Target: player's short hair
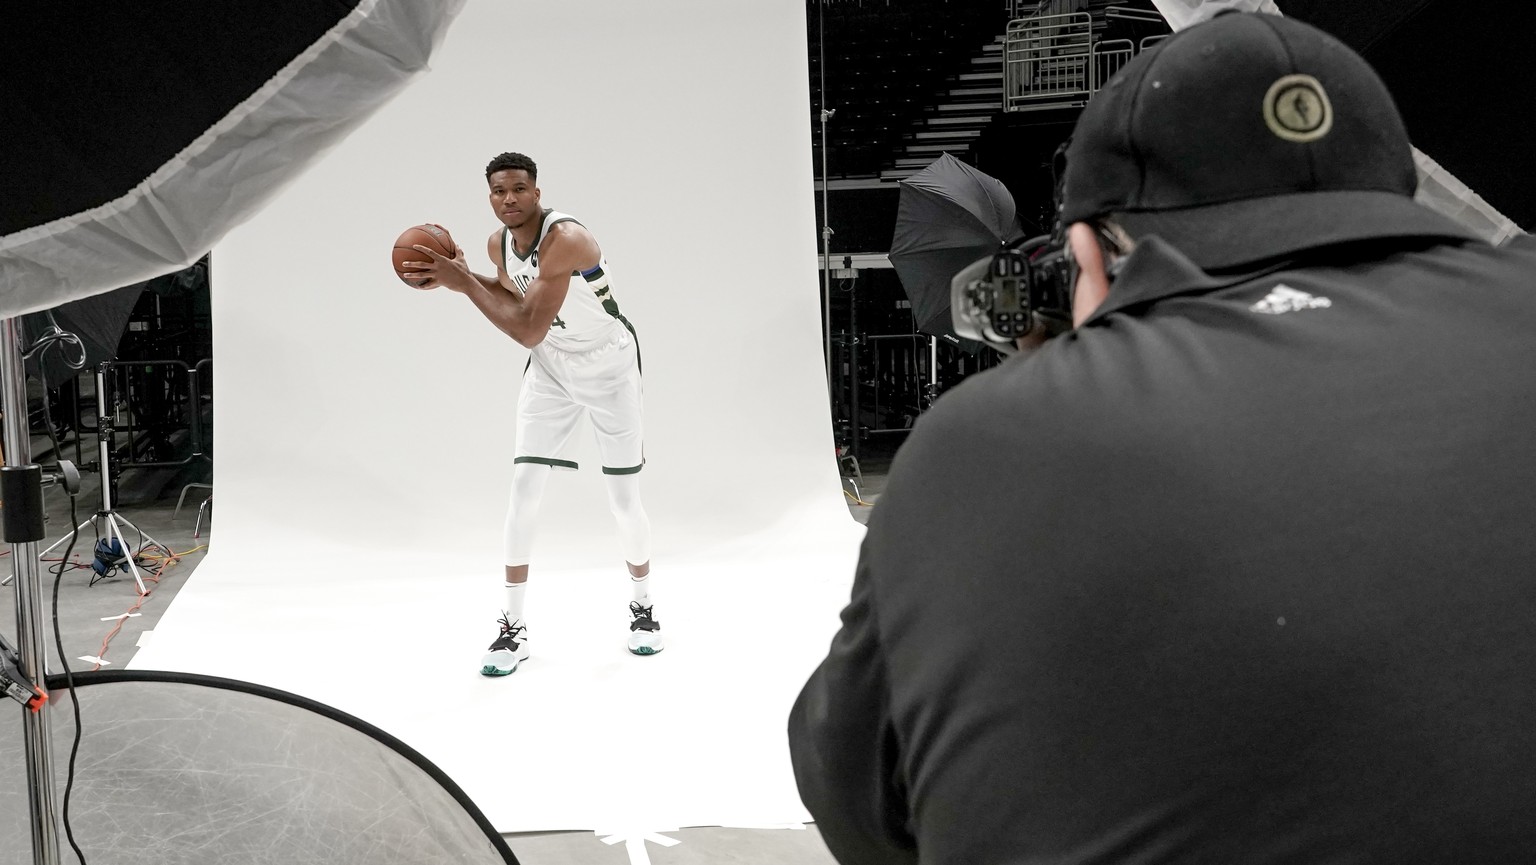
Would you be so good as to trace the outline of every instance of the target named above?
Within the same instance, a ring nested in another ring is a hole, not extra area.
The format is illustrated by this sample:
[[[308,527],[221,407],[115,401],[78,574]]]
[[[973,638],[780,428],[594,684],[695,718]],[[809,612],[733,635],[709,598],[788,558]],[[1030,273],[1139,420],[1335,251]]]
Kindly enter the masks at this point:
[[[529,176],[530,180],[537,181],[537,166],[531,158],[521,153],[509,152],[504,152],[493,158],[486,168],[486,176],[487,180],[496,172],[506,170],[525,170]]]

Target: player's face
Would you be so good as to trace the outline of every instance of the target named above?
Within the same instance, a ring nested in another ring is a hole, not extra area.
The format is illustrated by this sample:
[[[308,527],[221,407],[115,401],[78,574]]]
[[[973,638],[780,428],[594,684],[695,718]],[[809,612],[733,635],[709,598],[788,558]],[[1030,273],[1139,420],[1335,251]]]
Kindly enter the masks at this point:
[[[539,204],[540,192],[526,171],[521,169],[505,169],[494,173],[488,178],[489,201],[499,220],[505,225],[515,229],[527,223],[529,219],[538,217],[540,210]]]

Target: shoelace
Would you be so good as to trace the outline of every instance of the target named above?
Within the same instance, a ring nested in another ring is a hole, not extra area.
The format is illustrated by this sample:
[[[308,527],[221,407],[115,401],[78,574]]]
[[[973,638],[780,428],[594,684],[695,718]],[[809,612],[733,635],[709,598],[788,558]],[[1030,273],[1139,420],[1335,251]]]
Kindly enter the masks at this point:
[[[504,640],[515,640],[519,634],[526,630],[525,626],[521,625],[514,626],[507,618],[504,613],[499,620],[499,624],[501,629],[501,633],[497,642]]]
[[[653,629],[657,624],[652,616],[653,606],[642,607],[636,602],[631,602],[630,607],[631,613],[634,620],[631,626],[631,630],[648,625],[653,626],[647,630]]]

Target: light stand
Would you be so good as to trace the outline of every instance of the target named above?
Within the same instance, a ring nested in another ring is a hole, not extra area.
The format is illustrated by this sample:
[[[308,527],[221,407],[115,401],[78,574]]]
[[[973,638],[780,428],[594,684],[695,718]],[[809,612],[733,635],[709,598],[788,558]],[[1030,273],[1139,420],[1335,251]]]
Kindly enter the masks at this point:
[[[122,528],[124,524],[135,531],[149,546],[158,548],[168,556],[173,555],[169,549],[113,509],[110,459],[114,429],[106,398],[106,375],[112,365],[111,361],[104,361],[97,366],[95,376],[96,398],[98,413],[98,446],[101,486],[102,506],[100,511],[75,528],[77,532],[89,525],[95,527],[97,536],[103,536],[109,549],[114,539],[127,568],[134,578],[141,596],[149,594],[135,561],[138,551],[130,546]],[[65,542],[67,535],[43,551],[43,556]]]
[[[932,406],[938,395],[938,337],[930,335],[928,340],[929,346],[929,380],[925,388],[924,410]]]
[[[825,345],[826,366],[830,391],[832,383],[831,324],[831,267],[830,242],[834,232],[829,223],[829,187],[827,141],[828,122],[835,114],[835,110],[823,107],[820,113],[820,121],[822,152],[822,175],[821,180],[823,204],[821,234],[823,259],[822,266],[824,295]],[[825,102],[825,93],[823,89],[823,102]]]
[[[0,319],[0,410],[3,414],[3,444],[7,465],[0,469],[0,492],[3,496],[3,523],[6,542],[10,543],[16,578],[17,655],[19,672],[32,692],[43,693],[46,676],[46,646],[40,624],[43,620],[39,587],[37,542],[44,538],[41,467],[32,464],[27,415],[24,371],[18,319]],[[27,708],[23,713],[24,741],[27,768],[33,857],[34,865],[57,865],[60,861],[58,822],[53,799],[52,751],[47,718],[37,708]]]
[[[825,0],[818,1],[818,37],[820,92],[822,107],[820,111],[820,128],[822,167],[821,182],[823,203],[821,232],[823,259],[825,358],[830,398],[833,392],[833,372],[831,346],[831,303],[830,240],[833,233],[829,223],[829,187],[827,135],[829,121],[835,113],[835,109],[827,109],[824,9]]]
[[[824,10],[827,0],[819,0],[817,5],[820,94],[822,105],[820,114],[822,219],[821,236],[822,250],[824,345],[829,403],[833,408],[834,442],[838,447],[839,474],[850,479],[860,477],[857,461],[858,420],[856,407],[857,371],[850,360],[853,377],[853,407],[850,411],[848,445],[849,453],[845,456],[835,413],[837,404],[841,397],[840,376],[835,374],[832,347],[832,274],[830,244],[834,231],[830,225],[829,193],[828,124],[837,110],[827,108],[825,33]],[[856,340],[856,334],[849,333],[850,340]]]

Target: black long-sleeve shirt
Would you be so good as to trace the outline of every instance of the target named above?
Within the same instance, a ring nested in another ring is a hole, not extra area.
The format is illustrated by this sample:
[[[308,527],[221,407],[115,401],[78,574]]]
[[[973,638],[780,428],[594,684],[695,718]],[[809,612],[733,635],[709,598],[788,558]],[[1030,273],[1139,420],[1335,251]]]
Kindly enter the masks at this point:
[[[829,847],[844,865],[1031,863],[1536,862],[1536,490],[1536,240],[1505,246],[1404,240],[1319,251],[1267,273],[1213,279],[1152,238],[1132,255],[1104,306],[1077,331],[961,384],[927,412],[900,451],[872,517],[843,626],[790,716],[791,749],[799,788]]]

